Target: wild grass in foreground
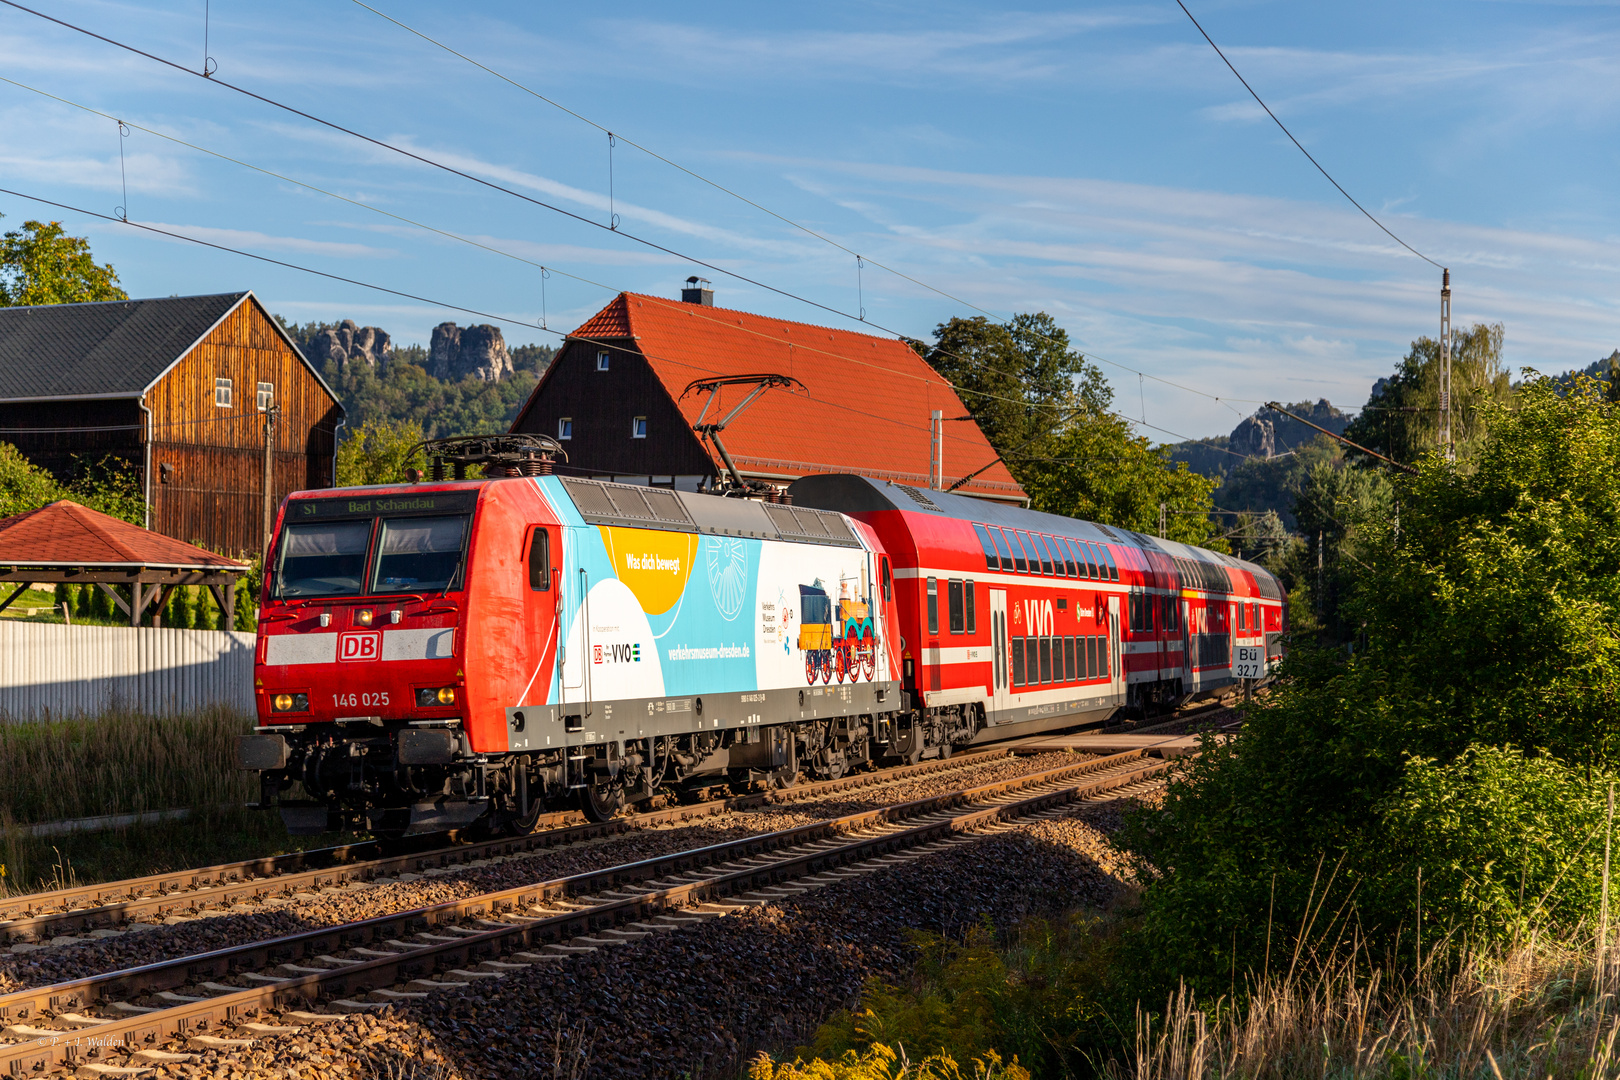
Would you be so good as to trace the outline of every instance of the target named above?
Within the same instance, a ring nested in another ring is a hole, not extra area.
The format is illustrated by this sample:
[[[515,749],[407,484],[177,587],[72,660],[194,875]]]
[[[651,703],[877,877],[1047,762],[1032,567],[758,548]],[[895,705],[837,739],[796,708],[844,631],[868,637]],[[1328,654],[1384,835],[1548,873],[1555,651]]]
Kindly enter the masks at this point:
[[[920,961],[906,986],[870,984],[858,1008],[835,1016],[792,1061],[760,1058],[749,1073],[750,1080],[1010,1080],[1074,1077],[1108,1080],[1482,1080],[1620,1080],[1620,948],[1610,948],[1602,970],[1597,970],[1595,943],[1536,939],[1489,951],[1453,950],[1426,957],[1421,969],[1369,964],[1365,953],[1314,968],[1237,981],[1236,992],[1203,1002],[1185,988],[1155,1001],[1129,1003],[1133,974],[1121,967],[1141,958],[1118,944],[1138,925],[1130,918],[1075,916],[1066,921],[1034,920],[999,938],[981,930],[961,944],[919,937]]]
[[[1161,1015],[1138,1014],[1134,1049],[1108,1066],[1108,1080],[1198,1080],[1239,1077],[1267,1080],[1434,1077],[1474,1080],[1540,1080],[1547,1077],[1620,1078],[1620,950],[1612,950],[1600,972],[1593,947],[1541,941],[1515,945],[1493,953],[1462,953],[1404,980],[1346,963],[1308,978],[1275,977],[1261,981],[1236,1003],[1224,998],[1204,1007],[1183,991],[1172,996]]]
[[[118,708],[99,714],[38,721],[0,719],[0,819],[23,823],[190,807],[238,806],[259,796],[253,775],[235,768],[234,737],[251,730],[254,719],[235,710],[217,707],[179,714],[157,716]]]

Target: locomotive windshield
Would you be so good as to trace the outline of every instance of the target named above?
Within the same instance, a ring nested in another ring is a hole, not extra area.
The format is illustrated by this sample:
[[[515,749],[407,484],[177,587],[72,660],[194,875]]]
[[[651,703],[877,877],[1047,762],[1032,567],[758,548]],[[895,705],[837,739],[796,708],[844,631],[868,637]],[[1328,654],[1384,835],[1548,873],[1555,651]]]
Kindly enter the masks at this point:
[[[274,595],[285,600],[417,592],[440,592],[456,587],[460,580],[469,514],[299,521],[284,526],[274,566]]]
[[[280,548],[280,557],[276,570],[279,595],[291,598],[354,595],[359,593],[365,567],[365,557],[371,530],[371,520],[293,524],[284,530]]]
[[[458,575],[466,530],[467,516],[421,517],[382,520],[373,590],[377,593],[439,591],[449,589]]]

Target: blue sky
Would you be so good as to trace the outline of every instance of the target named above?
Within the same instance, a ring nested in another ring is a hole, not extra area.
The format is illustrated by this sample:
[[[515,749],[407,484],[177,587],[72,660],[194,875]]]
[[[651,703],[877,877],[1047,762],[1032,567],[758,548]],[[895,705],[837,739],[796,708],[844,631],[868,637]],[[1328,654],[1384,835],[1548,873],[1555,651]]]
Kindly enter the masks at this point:
[[[377,8],[596,122],[938,291],[868,265],[859,276],[852,256],[621,143],[612,153],[612,201],[622,230],[816,302],[916,337],[953,315],[1049,311],[1115,383],[1120,411],[1146,420],[1155,439],[1223,433],[1266,398],[1359,405],[1416,336],[1437,332],[1439,272],[1399,249],[1337,195],[1252,102],[1172,1],[1123,5],[817,4],[435,4],[374,0]],[[90,239],[133,296],[253,289],[273,310],[295,320],[351,318],[421,342],[439,320],[481,321],[435,303],[499,314],[509,343],[550,342],[591,314],[621,288],[673,296],[690,272],[713,278],[718,304],[830,325],[858,323],[401,157],[10,8],[0,8],[0,76],[138,124],[121,143],[113,121],[0,82],[0,185],[145,223],[416,294],[436,303],[389,297],[0,194],[1,229],[49,215]],[[1554,372],[1585,365],[1620,346],[1620,140],[1620,6],[1610,3],[1188,2],[1206,28],[1312,153],[1397,234],[1453,271],[1454,322],[1503,321],[1510,364]],[[593,219],[608,217],[608,136],[345,0],[212,1],[207,42],[220,78]],[[38,2],[50,14],[192,67],[204,62],[204,3]],[[159,137],[154,131],[280,174],[275,178]]]

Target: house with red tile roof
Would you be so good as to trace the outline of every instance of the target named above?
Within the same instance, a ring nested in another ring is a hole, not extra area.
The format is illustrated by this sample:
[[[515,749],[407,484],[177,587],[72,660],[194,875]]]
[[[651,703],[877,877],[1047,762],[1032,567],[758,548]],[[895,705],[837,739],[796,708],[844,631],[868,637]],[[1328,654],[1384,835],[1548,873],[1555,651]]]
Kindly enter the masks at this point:
[[[958,493],[1021,505],[1027,498],[952,389],[909,345],[899,340],[713,307],[711,290],[693,286],[682,301],[624,292],[570,334],[511,426],[511,431],[555,436],[569,455],[562,472],[607,480],[705,490],[728,471],[715,449],[694,431],[694,425],[724,419],[753,389],[747,384],[725,386],[713,399],[693,383],[746,375],[778,375],[793,382],[767,390],[725,426],[720,438],[743,479],[781,488],[804,475],[848,472],[921,488],[947,487],[972,474]]]
[[[59,500],[40,508],[0,520],[0,612],[33,584],[94,584],[112,594],[115,604],[137,626],[149,609],[161,610],[174,588],[183,585],[205,585],[212,590],[220,610],[235,611],[235,588],[250,570],[250,565],[123,521],[68,500]]]

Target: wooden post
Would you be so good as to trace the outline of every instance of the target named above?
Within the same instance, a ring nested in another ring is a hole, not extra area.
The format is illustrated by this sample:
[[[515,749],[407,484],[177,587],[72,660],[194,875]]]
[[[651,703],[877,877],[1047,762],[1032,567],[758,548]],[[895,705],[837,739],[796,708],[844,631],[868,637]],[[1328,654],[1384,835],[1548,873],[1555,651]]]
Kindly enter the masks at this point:
[[[131,602],[129,608],[131,620],[131,626],[139,627],[141,614],[144,606],[143,589],[142,583],[137,579],[131,583]]]
[[[230,630],[234,629],[237,584],[234,578],[224,587],[225,597],[225,629]]]

